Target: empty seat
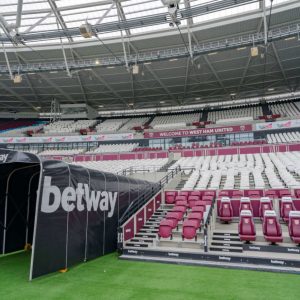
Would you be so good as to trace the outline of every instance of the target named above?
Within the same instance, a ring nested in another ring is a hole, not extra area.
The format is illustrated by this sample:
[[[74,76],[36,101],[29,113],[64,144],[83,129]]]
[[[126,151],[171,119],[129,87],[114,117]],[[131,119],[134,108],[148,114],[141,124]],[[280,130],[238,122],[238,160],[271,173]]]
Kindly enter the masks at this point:
[[[205,195],[203,196],[202,197],[202,201],[205,201],[207,205],[212,205],[213,199],[214,197],[210,195]]]
[[[205,211],[205,207],[203,206],[196,206],[192,207],[192,212],[195,213],[202,213],[202,217],[203,216]]]
[[[220,197],[227,196],[228,197],[229,196],[229,192],[227,191],[220,191],[218,196]]]
[[[277,197],[276,191],[268,190],[270,191],[266,191],[265,194],[266,197],[275,198]]]
[[[288,227],[289,231],[289,234],[293,242],[300,244],[300,211],[291,211],[289,215],[289,223]]]
[[[171,220],[172,222],[172,227],[173,229],[177,227],[178,225],[178,221],[182,220],[180,219],[178,214],[174,212],[171,211],[170,213],[169,211],[165,217],[166,220]]]
[[[159,228],[158,234],[159,238],[171,238],[172,240],[172,234],[173,224],[172,220],[163,219],[160,223]]]
[[[194,220],[196,225],[197,225],[197,229],[198,228],[201,226],[201,222],[203,219],[203,214],[196,212],[193,212],[189,213],[189,214],[187,218],[189,220]]]
[[[259,198],[260,196],[260,195],[259,191],[249,191],[248,193],[248,197],[253,198]]]
[[[290,197],[284,197],[281,199],[280,208],[280,215],[284,222],[288,222],[289,220],[289,215],[290,211],[294,211],[295,209],[292,198]]]
[[[281,198],[286,196],[287,197],[291,197],[291,192],[287,190],[280,190],[279,193],[279,195]]]
[[[231,203],[230,198],[226,197],[222,197],[220,202],[219,213],[219,217],[221,221],[226,222],[231,222],[233,217],[233,211]]]
[[[175,202],[178,201],[186,201],[187,203],[188,196],[184,195],[177,195],[175,198]]]
[[[251,203],[251,201],[249,197],[241,197],[240,202],[240,206],[239,211],[241,212],[243,210],[250,210],[253,214],[253,209]]]
[[[199,196],[201,199],[202,192],[200,191],[191,191],[190,194],[190,196]]]
[[[182,235],[182,240],[187,239],[193,239],[197,240],[197,231],[198,227],[197,226],[197,222],[194,221],[196,220],[186,220],[183,222]]]
[[[269,210],[273,210],[273,206],[272,201],[269,197],[261,197],[260,201],[259,212],[259,216],[262,220],[263,219],[265,211]]]
[[[202,195],[207,196],[212,196],[212,199],[215,195],[215,191],[204,191],[204,194]]]
[[[200,197],[198,196],[192,196],[194,195],[188,197],[188,204],[190,208],[194,207],[196,203],[196,201],[199,201],[200,199]]]
[[[282,242],[283,240],[282,234],[282,230],[277,218],[276,214],[274,210],[267,210],[264,215],[263,222],[263,232],[265,240],[272,243]]]
[[[165,203],[168,204],[174,204],[175,202],[175,195],[166,195],[165,198]]]
[[[242,197],[243,196],[243,192],[239,190],[234,190],[232,193],[232,197],[235,198]]]
[[[184,196],[188,197],[189,196],[189,192],[187,191],[179,191],[178,194],[180,196]]]
[[[188,202],[185,200],[176,200],[175,205],[178,206],[183,206],[188,207]]]
[[[256,232],[254,223],[253,218],[252,211],[248,210],[243,210],[240,212],[239,231],[239,236],[241,241],[247,241],[245,242],[255,241],[256,239]]]
[[[184,206],[176,206],[172,209],[172,213],[173,212],[178,214],[178,218],[180,221],[183,217],[186,211],[186,207]]]

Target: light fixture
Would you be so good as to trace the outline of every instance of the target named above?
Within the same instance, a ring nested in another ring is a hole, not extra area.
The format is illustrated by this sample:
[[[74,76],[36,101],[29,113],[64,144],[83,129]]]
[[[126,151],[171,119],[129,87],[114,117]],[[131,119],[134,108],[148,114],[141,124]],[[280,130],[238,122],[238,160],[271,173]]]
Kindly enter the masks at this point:
[[[166,102],[164,101],[160,101],[160,104],[164,104]]]
[[[252,47],[251,48],[251,57],[255,57],[258,56],[258,51],[259,53],[258,48],[259,47],[254,46]]]
[[[22,81],[22,76],[18,74],[13,77],[13,81],[15,84],[23,82]]]
[[[26,74],[28,75],[35,75],[37,73],[33,72],[29,72],[29,73]]]
[[[246,49],[246,47],[241,47],[236,49],[239,51],[241,51]]]
[[[114,69],[116,67],[112,66],[108,66],[107,69]]]
[[[40,110],[41,108],[42,107],[39,106],[35,107],[37,110]]]
[[[55,74],[59,72],[57,71],[51,71],[48,73],[53,74]]]
[[[212,52],[207,54],[210,56],[215,55],[219,52]]]
[[[139,74],[139,66],[137,65],[133,65],[132,68],[132,74],[135,75]]]
[[[269,90],[270,92],[275,90],[275,88],[268,88],[268,92]]]
[[[145,62],[144,65],[151,65],[153,63],[151,62]]]
[[[100,63],[98,59],[96,59],[95,62],[96,65],[99,65]]]
[[[83,70],[87,71],[92,71],[92,69],[88,68]]]
[[[176,61],[179,59],[175,58],[173,58],[168,60],[171,62]]]
[[[92,28],[91,24],[90,24],[86,22],[86,23],[81,25],[79,28],[80,33],[82,37],[87,38],[91,38],[93,34],[92,29]]]
[[[236,93],[231,93],[230,96],[234,97],[235,95],[236,97]]]
[[[105,106],[103,105],[98,105],[99,108],[103,108]]]
[[[195,100],[201,100],[201,98],[200,97],[196,97]]]

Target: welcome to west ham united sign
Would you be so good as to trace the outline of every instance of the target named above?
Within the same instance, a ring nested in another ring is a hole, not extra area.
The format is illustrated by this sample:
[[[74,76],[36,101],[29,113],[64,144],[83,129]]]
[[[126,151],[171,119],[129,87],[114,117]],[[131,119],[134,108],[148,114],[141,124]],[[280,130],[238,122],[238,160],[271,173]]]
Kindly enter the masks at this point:
[[[208,135],[213,135],[235,133],[252,131],[252,125],[250,124],[248,125],[241,125],[233,126],[219,127],[205,128],[186,130],[167,131],[157,132],[148,132],[144,133],[144,137],[147,138],[156,138],[177,137],[195,136]]]

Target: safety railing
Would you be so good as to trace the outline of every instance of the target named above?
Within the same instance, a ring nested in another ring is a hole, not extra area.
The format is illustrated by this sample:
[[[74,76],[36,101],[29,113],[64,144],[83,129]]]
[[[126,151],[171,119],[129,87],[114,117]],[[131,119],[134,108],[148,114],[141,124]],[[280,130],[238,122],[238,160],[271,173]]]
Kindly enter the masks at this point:
[[[124,213],[119,219],[119,226],[120,226],[137,211],[149,201],[156,194],[177,175],[180,171],[180,167],[177,167],[177,168],[167,173],[167,175],[162,178],[158,183],[153,186],[151,190],[147,190],[144,194],[138,196],[135,200],[133,200]]]
[[[215,228],[216,214],[216,210],[215,208],[216,204],[216,200],[215,198],[211,206],[210,207],[206,220],[204,226],[204,251],[207,252],[208,252],[210,243],[212,237],[213,231]]]

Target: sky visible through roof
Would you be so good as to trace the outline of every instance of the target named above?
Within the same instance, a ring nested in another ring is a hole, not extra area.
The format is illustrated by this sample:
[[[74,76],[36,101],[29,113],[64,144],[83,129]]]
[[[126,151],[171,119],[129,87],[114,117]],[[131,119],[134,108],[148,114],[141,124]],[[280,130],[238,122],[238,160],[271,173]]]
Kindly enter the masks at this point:
[[[119,21],[118,10],[114,1],[110,0],[75,0],[23,0],[21,24],[18,30],[19,33],[38,32],[52,30],[56,30],[60,28],[50,3],[53,2],[62,17],[67,28],[75,28],[87,21],[93,25]],[[120,4],[126,19],[130,19],[164,13],[167,13],[167,8],[163,5],[161,0],[119,0]],[[193,18],[193,23],[195,24],[244,12],[254,10],[259,8],[259,3],[258,2],[211,13],[201,16]],[[8,24],[15,24],[18,7],[18,0],[0,0],[0,13]],[[170,27],[167,21],[165,24],[161,24],[149,27],[143,27],[130,30],[130,34],[133,35],[160,30],[164,30]],[[192,7],[208,3],[221,1],[219,0],[186,0]],[[105,33],[101,34],[101,38],[121,37],[121,32],[114,32],[110,33]],[[273,5],[288,1],[290,0],[274,0]],[[185,8],[185,1],[181,0],[180,4],[180,8]],[[83,40],[83,37],[76,37],[73,41],[78,41]],[[47,41],[43,43],[56,43],[57,40]],[[181,26],[185,26],[187,21],[183,21]],[[270,0],[267,0],[267,6],[270,6]],[[1,28],[0,33],[4,34]]]

